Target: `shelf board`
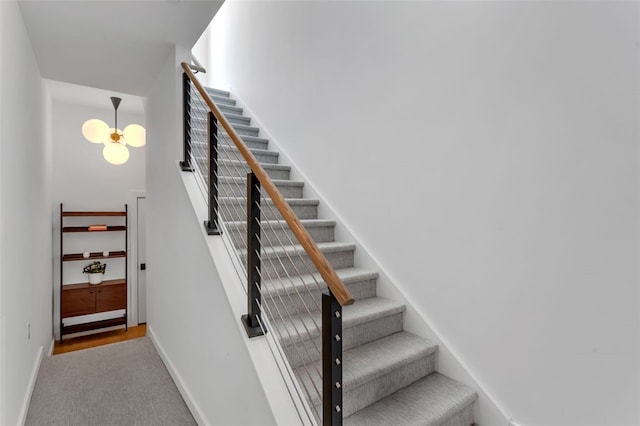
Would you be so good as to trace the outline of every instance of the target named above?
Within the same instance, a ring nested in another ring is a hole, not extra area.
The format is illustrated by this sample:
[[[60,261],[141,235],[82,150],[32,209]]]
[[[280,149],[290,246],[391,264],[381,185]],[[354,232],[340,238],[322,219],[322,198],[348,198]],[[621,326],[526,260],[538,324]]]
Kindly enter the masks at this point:
[[[61,335],[69,334],[92,330],[102,328],[120,325],[126,325],[126,315],[119,318],[115,318],[73,325],[67,326],[62,326]]]
[[[66,217],[85,217],[116,216],[126,216],[128,212],[124,211],[62,211],[62,215]]]
[[[126,285],[126,279],[122,278],[122,279],[103,280],[101,284],[89,284],[88,282],[69,284],[64,284],[62,287],[62,292],[67,291],[88,288],[98,288],[107,286],[122,285]]]
[[[126,226],[107,226],[107,230],[99,230],[91,231],[89,230],[89,226],[84,226],[80,227],[63,227],[62,231],[66,233],[77,232],[87,232],[96,233],[103,232],[120,231],[124,231],[126,230]]]
[[[76,261],[83,260],[100,259],[119,258],[126,257],[126,251],[110,251],[109,256],[104,256],[102,252],[91,252],[88,258],[83,257],[83,253],[72,253],[63,255],[62,261]]]

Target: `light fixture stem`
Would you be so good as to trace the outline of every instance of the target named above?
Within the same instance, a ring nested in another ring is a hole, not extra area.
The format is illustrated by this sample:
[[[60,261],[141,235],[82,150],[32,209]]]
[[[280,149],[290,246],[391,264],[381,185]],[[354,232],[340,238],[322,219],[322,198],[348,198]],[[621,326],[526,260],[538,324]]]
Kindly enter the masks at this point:
[[[118,107],[121,101],[121,98],[115,97],[111,97],[111,100],[114,107],[115,113],[115,132],[117,135],[117,129],[118,131],[117,124],[117,113]]]

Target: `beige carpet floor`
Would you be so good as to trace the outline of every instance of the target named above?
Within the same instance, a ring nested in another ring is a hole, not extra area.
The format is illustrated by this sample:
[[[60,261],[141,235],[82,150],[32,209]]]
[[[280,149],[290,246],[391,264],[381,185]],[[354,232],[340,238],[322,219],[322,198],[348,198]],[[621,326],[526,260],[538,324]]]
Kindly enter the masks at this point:
[[[45,358],[40,369],[25,424],[29,426],[50,425],[80,426],[97,425],[104,426],[113,425],[176,426],[196,424],[157,352],[148,337]]]

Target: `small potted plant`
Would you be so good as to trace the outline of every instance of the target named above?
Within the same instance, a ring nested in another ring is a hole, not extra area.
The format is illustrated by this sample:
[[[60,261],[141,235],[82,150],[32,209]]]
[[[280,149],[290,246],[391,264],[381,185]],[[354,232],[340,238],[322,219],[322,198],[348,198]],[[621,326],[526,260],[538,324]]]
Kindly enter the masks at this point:
[[[83,273],[88,274],[89,278],[89,283],[94,285],[102,283],[102,278],[106,270],[107,265],[102,263],[98,261],[96,261],[86,266],[83,269]]]

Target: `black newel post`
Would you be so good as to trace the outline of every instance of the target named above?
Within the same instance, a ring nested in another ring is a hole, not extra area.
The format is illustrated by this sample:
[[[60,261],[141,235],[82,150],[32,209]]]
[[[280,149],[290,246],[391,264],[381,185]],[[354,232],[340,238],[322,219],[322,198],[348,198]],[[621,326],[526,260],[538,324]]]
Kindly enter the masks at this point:
[[[180,163],[182,170],[192,172],[195,171],[191,165],[191,127],[190,118],[191,114],[190,107],[190,83],[189,78],[186,73],[182,73],[182,80],[183,104],[183,146],[184,150],[183,155],[183,159]]]
[[[248,311],[247,315],[243,315],[241,319],[247,333],[250,338],[262,335],[263,333],[258,320],[260,317],[260,290],[261,280],[259,272],[261,267],[260,256],[260,182],[253,173],[248,173],[247,178],[247,261],[248,285]]]
[[[221,235],[218,220],[218,152],[217,129],[217,121],[213,113],[209,111],[208,116],[208,137],[209,141],[208,146],[208,184],[209,198],[208,221],[204,222],[208,235]]]
[[[323,426],[337,426],[342,425],[343,416],[342,415],[343,406],[342,389],[342,308],[334,296],[331,292],[322,294],[322,348],[323,356],[322,360],[323,390]]]

